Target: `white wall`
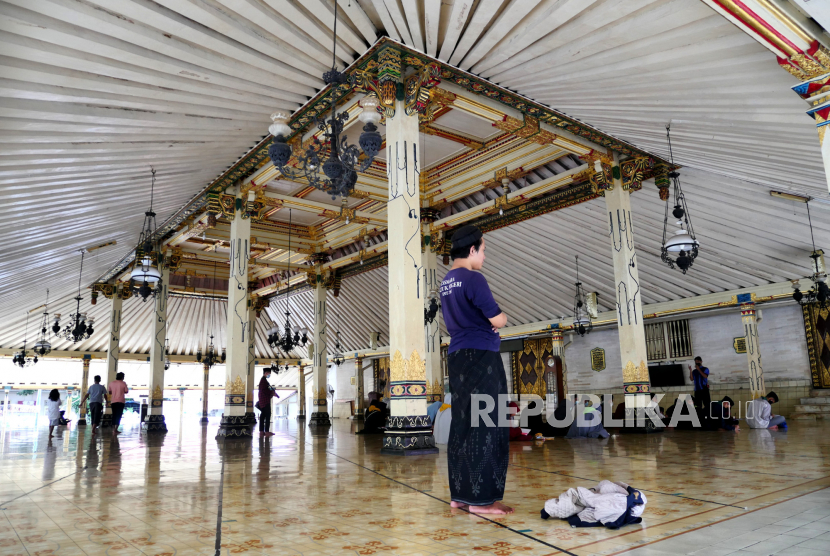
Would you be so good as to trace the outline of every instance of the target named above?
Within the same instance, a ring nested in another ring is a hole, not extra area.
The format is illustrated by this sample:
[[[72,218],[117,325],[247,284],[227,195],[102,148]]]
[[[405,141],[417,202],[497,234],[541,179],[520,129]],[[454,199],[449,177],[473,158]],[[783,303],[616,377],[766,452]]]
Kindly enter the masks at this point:
[[[758,326],[765,381],[810,379],[810,368],[801,308],[793,303],[767,308],[760,307],[763,317]],[[705,365],[710,369],[710,382],[714,384],[743,382],[748,381],[747,359],[745,354],[736,354],[733,347],[733,339],[744,335],[739,309],[735,307],[731,312],[708,316],[689,317],[691,339],[694,354],[702,357]],[[573,342],[566,350],[569,392],[603,390],[622,387],[622,369],[617,330],[609,328],[594,330],[585,337],[573,336]],[[596,347],[603,347],[606,353],[606,369],[600,372],[591,371],[590,350]],[[691,360],[675,361],[684,365],[692,364]],[[684,372],[685,380],[689,385],[688,372]]]

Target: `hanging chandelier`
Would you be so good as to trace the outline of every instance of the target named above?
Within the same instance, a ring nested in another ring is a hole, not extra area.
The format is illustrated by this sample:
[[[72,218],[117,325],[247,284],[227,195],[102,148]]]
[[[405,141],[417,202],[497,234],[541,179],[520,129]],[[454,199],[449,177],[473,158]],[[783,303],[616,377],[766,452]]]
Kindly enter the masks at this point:
[[[160,267],[163,261],[163,254],[155,237],[156,231],[155,213],[152,209],[155,178],[156,171],[151,166],[151,189],[150,208],[145,214],[144,222],[135,253],[135,260],[130,276],[129,287],[133,294],[139,296],[146,302],[151,295],[155,297],[161,289],[161,274]]]
[[[48,308],[49,290],[47,289],[46,303],[42,317],[41,325],[40,338],[36,343],[33,350],[36,356],[43,357],[51,352],[51,344],[48,340],[48,333],[49,319]]]
[[[210,368],[219,363],[225,363],[226,359],[226,351],[224,348],[220,354],[219,354],[213,343],[214,337],[212,333],[213,327],[213,319],[214,313],[211,309],[210,326],[211,333],[209,337],[210,339],[204,355],[200,346],[197,348],[196,359],[198,363],[203,363],[209,368]],[[214,262],[214,269],[212,286],[215,287],[217,262]]]
[[[55,314],[52,330],[58,336],[62,335],[69,341],[76,343],[82,340],[87,339],[94,333],[94,317],[87,318],[87,314],[80,311],[80,303],[83,299],[80,292],[82,277],[83,263],[85,251],[81,250],[82,255],[79,275],[78,294],[76,298],[76,311],[70,315],[69,323],[67,323],[62,332],[60,329],[60,314]]]
[[[668,175],[673,183],[674,207],[671,213],[679,227],[671,236],[667,238],[670,197],[666,198],[666,206],[664,220],[663,238],[661,252],[661,259],[671,268],[679,268],[684,275],[698,256],[699,245],[694,232],[687,207],[686,200],[681,188],[678,171],[672,170]],[[666,125],[667,139],[672,166],[674,166],[670,135],[670,125]]]
[[[364,161],[360,162],[360,151],[357,146],[349,144],[343,133],[345,125],[349,118],[348,112],[336,113],[336,100],[332,89],[331,98],[331,117],[327,120],[315,117],[315,123],[325,139],[321,142],[315,134],[311,144],[302,154],[298,154],[297,168],[287,167],[293,151],[286,141],[292,130],[288,123],[288,113],[276,112],[271,117],[273,123],[268,129],[274,140],[268,151],[270,159],[283,176],[290,179],[305,178],[312,187],[330,194],[334,200],[337,196],[346,197],[353,191],[357,178],[357,173],[367,170],[382,146],[382,138],[376,127],[382,117],[377,110],[379,103],[377,95],[369,94],[361,100],[362,111],[359,118],[365,125],[359,139],[359,145],[365,155]],[[336,69],[336,42],[337,2],[335,2],[333,37],[333,61],[331,69],[323,74],[324,84],[336,86],[347,82],[347,77]]]
[[[438,300],[438,292],[434,289],[428,294],[429,303],[428,307],[424,307],[424,317],[425,325],[433,323],[437,316],[438,311],[440,307]]]
[[[290,319],[291,315],[289,308],[289,302],[288,295],[290,287],[291,234],[292,218],[292,213],[290,208],[289,211],[288,258],[289,269],[286,273],[286,291],[285,298],[286,308],[284,329],[282,335],[280,335],[279,327],[275,325],[267,330],[267,341],[270,347],[274,348],[278,348],[287,355],[294,349],[300,345],[305,346],[308,340],[308,332],[306,328],[301,328],[295,325],[292,326]]]
[[[794,286],[793,299],[797,302],[802,305],[817,303],[820,309],[824,309],[828,307],[828,301],[830,301],[830,289],[826,282],[827,276],[822,251],[816,249],[809,207],[809,199],[806,200],[807,212],[813,250],[812,251],[810,257],[813,261],[813,274],[809,277],[812,282],[812,286],[807,292],[801,292],[798,286]]]
[[[12,363],[22,368],[32,366],[38,362],[37,354],[32,357],[28,357],[27,348],[26,350],[27,341],[28,327],[29,313],[27,312],[26,324],[24,334],[24,343],[22,351],[16,352],[13,356]]]
[[[578,256],[576,256],[576,270],[577,280],[575,284],[576,288],[573,313],[574,317],[573,324],[573,328],[580,336],[584,336],[592,331],[593,325],[587,310],[586,303],[586,296],[583,289],[582,284],[579,279],[578,262]]]
[[[290,368],[289,365],[281,366],[278,365],[274,362],[272,362],[270,367],[270,371],[275,375],[288,372]]]

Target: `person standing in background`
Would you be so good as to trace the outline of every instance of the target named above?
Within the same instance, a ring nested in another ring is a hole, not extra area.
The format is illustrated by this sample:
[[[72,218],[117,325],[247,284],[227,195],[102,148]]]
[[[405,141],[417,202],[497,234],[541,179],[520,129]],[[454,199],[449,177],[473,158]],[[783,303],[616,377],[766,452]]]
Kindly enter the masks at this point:
[[[108,385],[108,389],[111,400],[113,435],[121,434],[118,429],[122,418],[125,405],[125,396],[129,391],[128,387],[124,381],[124,373],[120,372],[116,374],[116,379]]]
[[[103,412],[103,403],[107,396],[107,390],[104,386],[100,384],[101,378],[99,374],[94,377],[94,384],[88,390],[81,402],[81,407],[88,398],[89,402],[89,410],[93,426],[92,430],[94,433],[100,425]]]
[[[47,415],[49,422],[49,438],[51,439],[54,428],[60,425],[60,392],[56,389],[52,389],[49,394],[46,404],[47,410]]]
[[[267,367],[263,369],[263,375],[258,386],[258,404],[257,406],[260,411],[260,419],[259,426],[260,436],[272,436],[275,434],[270,432],[271,416],[271,401],[276,395],[273,387],[268,380],[271,374],[271,369]]]
[[[698,356],[694,359],[695,365],[694,369],[689,365],[690,375],[690,379],[694,385],[694,398],[695,406],[708,411],[710,406],[711,400],[709,388],[708,379],[710,372],[708,368],[702,366],[702,358]]]

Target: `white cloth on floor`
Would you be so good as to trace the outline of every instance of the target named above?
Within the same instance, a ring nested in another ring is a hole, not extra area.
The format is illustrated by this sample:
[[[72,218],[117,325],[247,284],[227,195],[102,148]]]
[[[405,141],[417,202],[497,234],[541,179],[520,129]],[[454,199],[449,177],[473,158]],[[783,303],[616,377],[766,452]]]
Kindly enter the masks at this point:
[[[544,506],[545,512],[551,516],[563,519],[578,514],[579,519],[585,522],[600,522],[604,524],[615,521],[627,511],[628,484],[603,480],[595,487],[590,489],[582,487],[571,488],[557,498],[549,499]],[[641,493],[643,504],[632,507],[631,514],[635,517],[641,517],[647,502],[645,495]]]

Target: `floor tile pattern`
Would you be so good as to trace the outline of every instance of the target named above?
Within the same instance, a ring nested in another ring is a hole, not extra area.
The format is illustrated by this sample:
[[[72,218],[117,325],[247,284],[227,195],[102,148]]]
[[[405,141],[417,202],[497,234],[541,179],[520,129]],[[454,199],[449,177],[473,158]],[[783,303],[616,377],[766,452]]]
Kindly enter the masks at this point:
[[[380,437],[354,435],[355,423],[337,419],[328,434],[316,434],[292,421],[276,420],[276,436],[247,442],[215,440],[218,422],[200,427],[195,416],[168,420],[169,433],[158,437],[141,432],[136,421],[128,421],[122,435],[92,434],[88,428],[66,427],[50,443],[45,426],[18,419],[0,421],[0,555],[150,555],[264,554],[297,555],[544,555],[785,554],[828,554],[830,534],[830,424],[794,424],[787,432],[749,431],[734,433],[668,431],[652,435],[617,435],[605,440],[552,440],[542,444],[512,443],[505,501],[517,510],[512,516],[487,520],[450,507],[445,453],[408,459],[380,456]],[[565,521],[539,519],[544,501],[575,485],[591,486],[601,479],[621,480],[645,491],[649,501],[642,524],[617,530],[571,528]]]

